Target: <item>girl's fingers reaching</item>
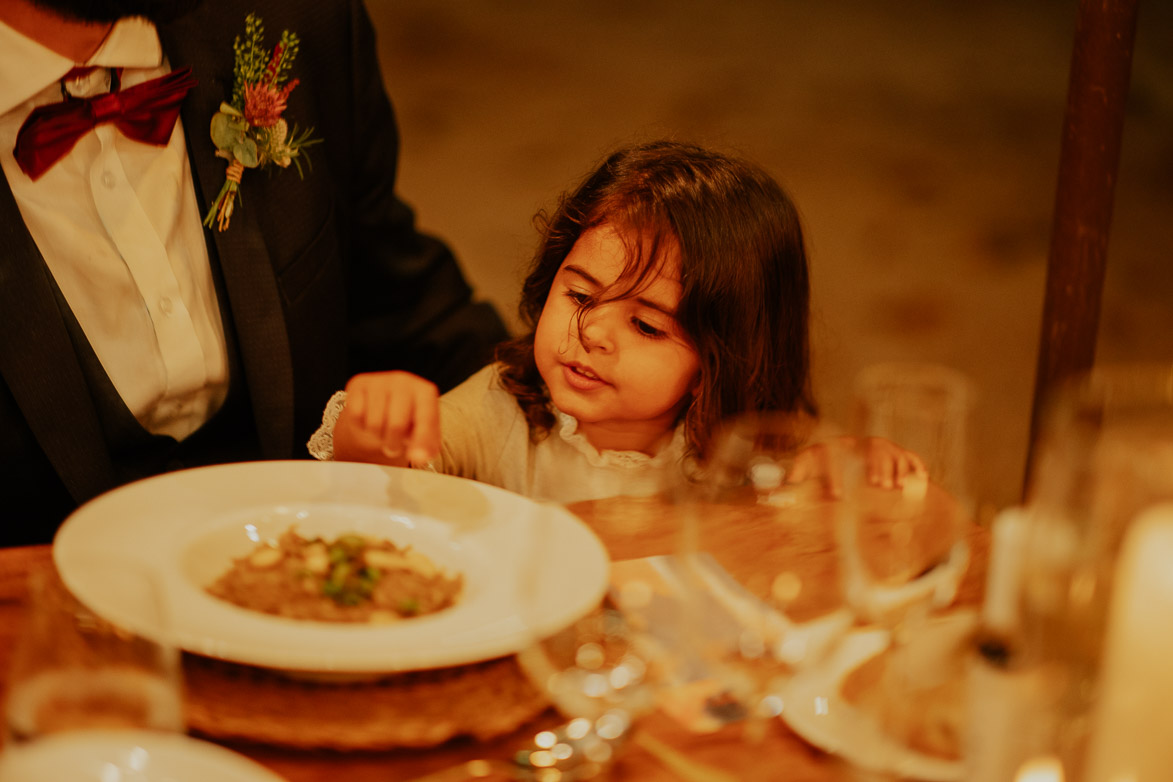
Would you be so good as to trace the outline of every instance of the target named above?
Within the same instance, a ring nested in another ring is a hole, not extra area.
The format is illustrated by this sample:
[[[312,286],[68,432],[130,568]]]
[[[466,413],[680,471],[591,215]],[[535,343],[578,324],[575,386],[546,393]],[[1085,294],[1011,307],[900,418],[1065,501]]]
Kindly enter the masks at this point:
[[[406,446],[408,463],[414,466],[422,466],[429,462],[439,453],[441,445],[438,397],[437,389],[430,385],[417,389],[411,434]]]
[[[438,453],[440,448],[438,388],[429,381],[407,372],[391,371],[356,375],[347,385],[347,403],[340,421],[345,418],[348,426],[358,431],[351,437],[359,437],[366,455],[358,458],[396,466],[427,463]]]
[[[884,439],[872,437],[859,442],[847,436],[813,444],[796,453],[790,472],[786,479],[789,484],[797,484],[814,478],[820,481],[827,496],[833,499],[841,496],[845,479],[844,474],[853,459],[859,457],[863,460],[863,475],[868,485],[887,489],[902,488],[906,477],[913,475],[925,476],[927,471],[921,458],[915,453],[904,449]]]
[[[905,477],[913,472],[913,468],[906,452],[896,456],[894,460],[893,482],[894,488],[903,488]]]
[[[897,463],[896,484],[897,488],[904,488],[907,478],[912,477],[925,477],[927,474],[927,470],[923,462],[918,455],[910,451],[903,451]]]
[[[383,403],[384,419],[381,429],[383,454],[394,461],[402,459],[405,464],[406,442],[410,434],[415,403],[413,394],[400,392],[386,395]]]
[[[891,477],[893,466],[889,451],[884,446],[884,441],[872,437],[865,439],[863,448],[865,473],[868,485],[886,488],[891,488]]]
[[[346,411],[353,421],[366,432],[377,437],[381,436],[385,414],[385,389],[380,382],[381,374],[368,373],[355,376],[347,385]]]
[[[921,477],[927,477],[927,468],[922,459],[915,453],[911,451],[904,451],[909,461],[911,473]]]
[[[833,441],[820,449],[820,464],[825,494],[829,499],[839,499],[841,495],[844,481],[843,475],[846,462],[845,444],[841,441]]]
[[[888,489],[904,487],[906,478],[913,475],[923,477],[928,473],[922,459],[914,452],[907,450],[883,438],[869,438],[866,445],[866,466],[868,482],[872,485]]]
[[[364,413],[361,420],[365,429],[372,435],[382,439],[385,428],[385,423],[387,416],[387,399],[383,389],[376,387],[367,387],[363,389],[366,402]]]
[[[797,453],[786,480],[787,484],[797,484],[814,478],[820,482],[827,497],[835,500],[840,496],[842,485],[842,455],[837,447],[823,443],[816,443]]]
[[[384,403],[386,414],[383,430],[383,453],[398,464],[424,464],[439,452],[438,390],[434,384],[408,373],[391,373],[386,389],[388,393]]]
[[[822,446],[812,446],[801,451],[796,455],[789,472],[785,479],[787,484],[795,484],[800,483],[819,473],[818,460],[818,453]]]
[[[868,481],[871,485],[886,488],[892,488],[893,482],[894,461],[888,453],[873,451],[867,465],[868,475]]]
[[[371,407],[371,398],[364,384],[351,382],[347,387],[347,399],[334,428],[335,457],[341,460],[366,461],[380,461],[379,454],[381,434],[372,433],[367,426],[367,413]]]

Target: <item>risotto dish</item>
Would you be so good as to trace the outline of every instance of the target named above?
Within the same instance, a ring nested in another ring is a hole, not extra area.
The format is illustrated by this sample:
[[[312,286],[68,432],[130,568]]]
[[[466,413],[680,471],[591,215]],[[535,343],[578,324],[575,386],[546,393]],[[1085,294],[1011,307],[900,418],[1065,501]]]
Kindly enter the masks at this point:
[[[427,557],[409,547],[401,548],[388,541],[347,533],[331,541],[321,537],[305,538],[291,528],[274,544],[263,544],[237,560],[207,590],[210,594],[244,608],[295,619],[337,622],[385,623],[436,612],[455,604],[462,592],[463,576],[444,573]]]

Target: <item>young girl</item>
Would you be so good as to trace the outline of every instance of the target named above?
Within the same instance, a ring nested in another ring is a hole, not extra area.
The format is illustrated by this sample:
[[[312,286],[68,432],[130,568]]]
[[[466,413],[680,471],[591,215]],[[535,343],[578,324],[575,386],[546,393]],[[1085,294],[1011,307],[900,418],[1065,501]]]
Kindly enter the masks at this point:
[[[494,484],[530,497],[565,503],[654,489],[660,468],[684,469],[703,457],[720,420],[741,412],[771,410],[812,417],[816,410],[810,394],[808,328],[809,292],[807,261],[797,210],[777,183],[754,164],[687,144],[661,141],[619,149],[563,198],[551,216],[538,215],[542,241],[523,286],[520,311],[527,333],[499,347],[496,361],[438,400],[435,387],[412,374],[393,372],[358,375],[333,399],[309,448],[316,457],[421,466]],[[916,467],[895,448],[884,452],[886,474],[898,477]]]

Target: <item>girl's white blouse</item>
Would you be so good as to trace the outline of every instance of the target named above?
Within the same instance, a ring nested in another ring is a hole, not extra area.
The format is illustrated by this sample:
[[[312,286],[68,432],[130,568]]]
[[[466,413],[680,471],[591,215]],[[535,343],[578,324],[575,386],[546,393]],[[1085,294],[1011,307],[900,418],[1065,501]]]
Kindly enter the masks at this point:
[[[569,503],[620,495],[644,496],[658,492],[677,477],[684,464],[685,444],[682,427],[677,427],[670,442],[654,456],[632,451],[597,450],[578,431],[578,420],[556,409],[557,425],[543,440],[532,442],[528,425],[515,398],[500,385],[498,365],[489,365],[440,398],[442,453],[427,466],[432,470],[482,481],[537,500]],[[324,412],[322,425],[308,443],[310,454],[321,460],[333,459],[332,431],[345,404],[345,391],[335,392]]]

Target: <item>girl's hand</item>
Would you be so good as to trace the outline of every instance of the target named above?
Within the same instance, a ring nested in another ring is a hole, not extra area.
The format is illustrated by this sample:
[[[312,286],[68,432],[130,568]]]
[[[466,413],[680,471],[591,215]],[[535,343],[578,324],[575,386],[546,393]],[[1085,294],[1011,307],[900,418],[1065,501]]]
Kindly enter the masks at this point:
[[[860,442],[851,437],[841,437],[809,446],[798,453],[788,479],[788,483],[798,483],[812,479],[820,480],[830,498],[840,498],[842,491],[844,465],[852,450],[858,447],[864,463],[864,474],[869,485],[885,488],[903,488],[907,479],[913,476],[927,478],[927,470],[918,455],[882,438],[872,437],[865,438]]]
[[[401,371],[358,374],[348,382],[346,403],[333,432],[335,457],[339,460],[371,462],[397,466],[422,466],[436,456],[440,451],[439,394],[435,385],[419,376]]]
[[[913,476],[920,478],[927,478],[927,470],[921,458],[915,453],[882,438],[870,437],[863,441],[863,452],[866,478],[869,485],[885,488],[904,488],[907,479]]]

